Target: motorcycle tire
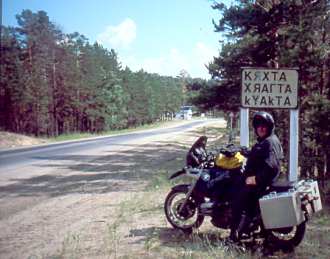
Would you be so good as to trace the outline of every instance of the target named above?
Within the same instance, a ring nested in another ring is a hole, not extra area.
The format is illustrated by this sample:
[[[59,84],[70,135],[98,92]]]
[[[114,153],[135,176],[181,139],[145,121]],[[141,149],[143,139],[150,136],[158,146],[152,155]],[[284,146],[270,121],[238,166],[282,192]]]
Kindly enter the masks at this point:
[[[200,199],[192,197],[193,196],[189,197],[188,201],[184,209],[180,212],[178,211],[185,198],[189,188],[183,188],[179,189],[172,189],[167,196],[165,200],[164,207],[166,217],[168,221],[174,228],[179,229],[188,234],[192,233],[193,229],[197,229],[204,221],[204,216],[199,214],[198,206],[205,199]],[[176,200],[176,198],[182,196],[181,199]]]
[[[270,242],[274,242],[279,246],[284,248],[287,247],[295,247],[299,245],[303,239],[305,233],[306,227],[306,222],[304,222],[299,225],[294,227],[293,227],[291,231],[285,230],[281,232],[280,230],[271,230],[267,231],[268,233],[268,238],[272,241]]]

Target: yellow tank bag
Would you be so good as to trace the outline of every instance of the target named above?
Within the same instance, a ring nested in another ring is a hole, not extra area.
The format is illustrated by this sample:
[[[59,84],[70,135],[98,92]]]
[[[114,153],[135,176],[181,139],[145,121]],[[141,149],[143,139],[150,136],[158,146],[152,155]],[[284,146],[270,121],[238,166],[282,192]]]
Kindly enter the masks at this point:
[[[242,166],[244,161],[244,156],[239,152],[237,152],[234,156],[230,157],[226,156],[222,154],[221,153],[216,156],[215,160],[215,164],[219,167],[225,169],[234,169],[238,168]]]

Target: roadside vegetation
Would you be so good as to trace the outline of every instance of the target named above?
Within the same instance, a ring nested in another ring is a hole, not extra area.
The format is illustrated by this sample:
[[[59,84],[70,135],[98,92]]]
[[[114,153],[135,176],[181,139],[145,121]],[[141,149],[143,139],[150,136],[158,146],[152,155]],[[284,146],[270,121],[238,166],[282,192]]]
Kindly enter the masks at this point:
[[[97,132],[135,127],[163,120],[171,119],[185,101],[184,92],[184,80],[187,73],[182,73],[176,77],[164,76],[148,73],[142,70],[134,72],[120,64],[118,55],[114,49],[109,50],[97,43],[92,43],[83,35],[77,32],[65,34],[50,18],[45,11],[32,12],[31,10],[24,10],[16,16],[18,26],[14,27],[1,26],[1,78],[0,105],[0,128],[10,132],[30,134],[37,136],[55,136],[77,132],[97,133]]]
[[[110,135],[114,135],[126,133],[129,133],[141,130],[153,129],[155,128],[174,125],[177,124],[184,122],[185,121],[170,120],[168,121],[160,121],[149,124],[138,126],[133,128],[104,131],[96,133],[79,133],[63,134],[56,137],[52,137],[47,139],[51,142],[65,141],[72,140],[76,140],[84,138],[95,137],[105,136]]]
[[[123,129],[111,130],[102,132],[94,133],[74,133],[62,134],[58,136],[54,137],[38,137],[2,131],[0,131],[0,148],[7,148],[29,146],[34,145],[51,143],[65,141],[77,140],[85,138],[89,138],[107,136],[135,132],[140,130],[155,129],[155,128],[173,126],[183,123],[185,121],[170,120],[168,121],[160,121],[145,125],[127,129]]]
[[[129,132],[133,129],[145,129],[156,126],[145,126],[156,122],[170,120],[181,105],[194,105],[202,111],[216,110],[224,112],[226,120],[230,111],[234,113],[233,127],[238,129],[241,88],[241,67],[297,68],[299,72],[299,153],[300,177],[318,179],[322,194],[323,211],[312,218],[308,225],[305,239],[291,254],[279,250],[274,256],[278,258],[330,258],[330,173],[330,8],[328,0],[307,0],[249,1],[233,1],[232,6],[214,1],[211,8],[218,12],[219,19],[212,22],[221,40],[220,53],[207,65],[213,80],[191,79],[184,70],[176,78],[141,71],[135,72],[121,66],[116,49],[108,50],[97,43],[92,43],[81,33],[65,33],[55,25],[44,11],[33,12],[28,9],[17,15],[17,27],[1,26],[1,50],[0,129],[5,131],[1,137],[0,142],[6,140],[4,133],[11,132],[46,138],[46,142],[64,141],[88,137]],[[187,139],[160,145],[162,149],[168,148],[167,152],[159,154],[160,147],[150,149],[151,155],[146,152],[136,153],[141,161],[130,160],[134,165],[134,171],[125,172],[130,182],[145,182],[144,189],[126,193],[123,200],[114,206],[114,218],[109,219],[100,233],[103,242],[96,251],[91,252],[83,239],[84,231],[66,234],[61,248],[56,255],[41,254],[40,258],[88,258],[91,253],[96,257],[121,258],[261,258],[262,254],[259,247],[230,246],[223,241],[228,232],[218,230],[206,222],[200,231],[188,236],[171,228],[164,218],[163,202],[173,183],[167,179],[170,174],[184,165],[185,154],[192,143],[191,138],[200,135],[211,136],[209,150],[228,142],[228,136],[223,129],[209,127],[193,132]],[[276,129],[287,155],[289,144],[289,111],[269,109],[276,121]],[[125,154],[120,162],[124,164],[129,157]],[[85,161],[89,167],[84,172],[96,166]]]
[[[167,258],[171,259],[180,258],[202,259],[225,258],[236,258],[249,259],[264,258],[261,244],[242,246],[228,244],[225,240],[229,233],[228,231],[215,228],[206,219],[200,229],[189,236],[172,228],[165,218],[163,204],[166,196],[172,186],[184,180],[181,179],[171,181],[167,180],[169,176],[184,165],[184,158],[192,140],[201,135],[207,135],[210,139],[208,145],[210,151],[229,142],[226,128],[208,127],[199,129],[189,136],[191,141],[183,140],[169,143],[181,147],[176,152],[176,158],[166,160],[166,156],[161,158],[157,167],[150,165],[147,160],[145,165],[146,171],[140,171],[140,167],[133,171],[137,179],[144,178],[145,174],[149,175],[145,188],[137,193],[128,194],[125,199],[116,206],[116,217],[112,223],[106,225],[103,238],[106,245],[98,252],[105,257],[112,258]],[[315,215],[309,223],[304,240],[293,252],[283,251],[277,251],[269,258],[290,258],[294,259],[311,258],[328,259],[330,254],[330,223],[329,208],[326,201],[330,197],[322,194],[323,202],[325,209],[320,213]],[[82,254],[82,245],[79,238],[79,233],[71,233],[64,243],[59,258],[79,258]]]
[[[225,115],[234,112],[234,124],[238,123],[241,100],[241,73],[243,67],[268,68],[292,68],[297,69],[299,77],[298,105],[299,111],[299,154],[300,176],[318,179],[323,187],[330,178],[329,170],[330,166],[330,117],[330,5],[328,0],[304,1],[286,0],[272,1],[268,0],[258,1],[236,1],[228,5],[220,1],[214,1],[212,7],[219,14],[219,18],[214,20],[214,28],[221,38],[221,50],[208,67],[213,80],[191,80],[187,87],[193,94],[192,103],[205,110],[216,108],[225,111]],[[268,112],[272,113],[276,123],[276,132],[282,142],[288,162],[290,112],[286,109],[277,109],[269,108]],[[256,110],[250,109],[250,117]]]

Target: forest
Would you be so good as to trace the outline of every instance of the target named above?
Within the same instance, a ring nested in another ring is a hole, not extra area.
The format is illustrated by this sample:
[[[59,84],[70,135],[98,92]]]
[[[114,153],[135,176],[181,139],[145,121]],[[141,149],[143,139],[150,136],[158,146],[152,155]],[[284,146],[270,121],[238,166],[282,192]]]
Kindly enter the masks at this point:
[[[164,119],[171,118],[184,102],[184,88],[185,74],[181,73],[177,78],[148,73],[142,70],[133,73],[128,67],[123,68],[114,49],[109,50],[97,43],[91,44],[86,37],[78,33],[65,34],[51,21],[46,12],[40,11],[34,13],[29,10],[25,10],[16,16],[18,27],[1,27],[1,77],[0,100],[0,129],[8,131],[38,136],[57,136],[61,134],[76,132],[96,132],[134,127]]]
[[[204,111],[214,109],[224,111],[226,115],[231,111],[235,113],[238,120],[241,90],[241,67],[296,68],[299,74],[299,154],[302,176],[315,177],[323,180],[329,177],[327,173],[330,163],[330,6],[329,0],[238,0],[227,6],[221,2],[211,1],[211,7],[218,12],[219,20],[213,20],[214,30],[219,36],[219,54],[207,66],[212,79],[208,80],[188,78],[184,72],[177,77],[162,76],[141,71],[133,72],[127,67],[123,68],[118,59],[118,55],[114,49],[108,50],[97,43],[91,44],[86,37],[78,33],[65,34],[52,22],[44,11],[34,13],[29,10],[25,10],[16,16],[18,27],[1,27],[1,77],[0,100],[0,129],[39,136],[56,136],[64,133],[77,132],[96,132],[133,127],[157,121],[173,115],[181,105],[192,104]],[[276,131],[283,143],[287,154],[289,139],[289,111],[284,109],[280,110],[272,109],[276,124]]]
[[[330,167],[330,32],[330,0],[242,0],[234,2],[230,7],[215,1],[212,6],[219,14],[219,20],[213,20],[215,32],[219,33],[219,37],[222,41],[221,51],[208,66],[212,80],[194,80],[187,85],[189,90],[195,92],[195,96],[191,102],[206,110],[213,108],[225,111],[232,111],[236,113],[236,118],[239,118],[239,110],[241,103],[241,75],[242,67],[271,68],[293,68],[297,70],[299,75],[298,92],[299,124],[299,163],[302,177],[314,177],[320,179],[323,185],[330,176],[327,172]],[[276,131],[284,145],[285,153],[288,154],[289,134],[289,109],[269,109],[276,121]],[[251,116],[255,110],[250,109]]]

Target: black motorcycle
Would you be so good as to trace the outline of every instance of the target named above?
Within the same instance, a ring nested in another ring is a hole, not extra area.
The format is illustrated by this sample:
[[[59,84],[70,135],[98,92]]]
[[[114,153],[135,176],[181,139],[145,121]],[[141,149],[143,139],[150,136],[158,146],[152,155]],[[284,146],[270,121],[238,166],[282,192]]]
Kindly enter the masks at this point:
[[[170,176],[170,179],[185,175],[193,179],[191,183],[175,185],[168,194],[165,200],[164,208],[166,217],[168,221],[174,228],[182,230],[186,233],[190,233],[201,226],[206,216],[211,217],[211,223],[216,227],[223,229],[230,229],[232,215],[231,200],[233,190],[231,185],[236,181],[238,177],[242,177],[243,165],[242,154],[248,156],[248,150],[244,147],[229,145],[218,150],[216,155],[209,153],[207,157],[199,166],[194,168],[187,166]],[[263,238],[282,245],[297,246],[302,240],[304,236],[306,228],[306,223],[309,218],[314,212],[319,211],[322,207],[316,182],[317,191],[315,187],[315,181],[299,181],[301,182],[281,183],[277,183],[270,187],[259,201],[259,205],[254,216],[248,218],[243,212],[238,229],[241,233],[239,240],[255,238]],[[292,206],[292,213],[289,211]]]

